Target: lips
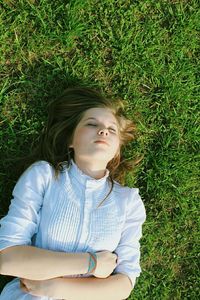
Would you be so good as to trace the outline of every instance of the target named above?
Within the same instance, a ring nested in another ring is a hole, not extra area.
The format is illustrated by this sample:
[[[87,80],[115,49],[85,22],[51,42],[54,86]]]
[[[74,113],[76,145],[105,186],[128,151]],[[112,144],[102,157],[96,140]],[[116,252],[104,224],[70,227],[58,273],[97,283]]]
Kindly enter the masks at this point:
[[[106,141],[102,140],[98,140],[94,142],[96,143],[100,143],[108,145],[108,143]]]

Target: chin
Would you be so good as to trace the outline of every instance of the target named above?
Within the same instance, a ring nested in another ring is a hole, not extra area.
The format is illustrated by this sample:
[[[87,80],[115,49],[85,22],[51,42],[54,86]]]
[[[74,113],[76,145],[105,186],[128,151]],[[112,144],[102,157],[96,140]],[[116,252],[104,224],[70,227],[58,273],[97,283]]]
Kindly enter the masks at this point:
[[[95,155],[92,154],[86,157],[83,158],[88,160],[87,161],[93,162],[91,161],[100,162],[101,162],[105,164],[107,164],[111,159],[112,161],[112,158],[106,157],[103,156],[102,153],[99,153]]]

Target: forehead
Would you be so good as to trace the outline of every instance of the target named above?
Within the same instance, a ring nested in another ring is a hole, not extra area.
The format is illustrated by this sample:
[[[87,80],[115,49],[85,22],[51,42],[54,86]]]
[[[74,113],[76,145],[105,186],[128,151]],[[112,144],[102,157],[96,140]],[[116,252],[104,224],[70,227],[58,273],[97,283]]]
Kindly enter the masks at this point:
[[[87,110],[86,110],[83,115],[82,119],[83,121],[89,118],[94,118],[100,120],[108,121],[113,122],[117,124],[117,121],[113,113],[110,109],[106,108],[92,108]]]

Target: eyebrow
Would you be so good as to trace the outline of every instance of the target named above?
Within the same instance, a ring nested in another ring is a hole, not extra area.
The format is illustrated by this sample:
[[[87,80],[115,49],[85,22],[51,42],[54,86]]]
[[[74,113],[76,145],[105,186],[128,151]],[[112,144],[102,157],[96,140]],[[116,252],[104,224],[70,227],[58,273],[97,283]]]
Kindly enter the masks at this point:
[[[92,119],[98,121],[96,118],[92,117],[88,118],[85,120],[85,121],[89,119]],[[111,123],[117,126],[117,123],[115,122],[109,122]]]

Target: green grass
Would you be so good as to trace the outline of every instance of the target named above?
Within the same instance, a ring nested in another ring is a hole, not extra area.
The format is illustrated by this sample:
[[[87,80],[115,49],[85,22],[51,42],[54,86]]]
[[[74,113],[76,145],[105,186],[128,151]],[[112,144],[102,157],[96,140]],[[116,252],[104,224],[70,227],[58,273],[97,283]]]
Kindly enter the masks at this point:
[[[134,174],[127,176],[126,184],[139,187],[147,210],[147,220],[143,228],[143,237],[141,241],[141,265],[143,271],[133,292],[129,299],[163,299],[198,299],[200,295],[199,286],[199,270],[197,266],[198,254],[198,238],[199,182],[198,178],[199,164],[199,126],[198,122],[199,84],[198,80],[199,68],[199,26],[200,14],[197,1],[183,0],[131,1],[127,0],[77,1],[50,0],[36,1],[7,1],[0,3],[0,46],[1,68],[0,99],[0,137],[1,167],[0,171],[1,217],[7,212],[12,190],[18,176],[16,165],[5,163],[4,158],[15,157],[29,152],[30,144],[39,133],[46,119],[46,106],[48,101],[60,93],[66,86],[79,85],[101,87],[104,92],[126,100],[129,104],[126,114],[137,123],[139,131],[138,140],[132,143],[128,155],[144,154],[144,159]],[[9,279],[2,276],[2,286]]]

